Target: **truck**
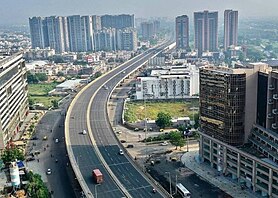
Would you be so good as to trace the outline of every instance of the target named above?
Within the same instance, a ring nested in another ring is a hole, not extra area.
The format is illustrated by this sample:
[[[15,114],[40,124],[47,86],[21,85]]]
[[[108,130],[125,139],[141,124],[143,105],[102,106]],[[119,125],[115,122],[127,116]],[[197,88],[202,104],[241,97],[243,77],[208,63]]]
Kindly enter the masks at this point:
[[[96,183],[99,184],[103,182],[103,176],[100,170],[99,169],[95,169],[92,171],[92,175]]]

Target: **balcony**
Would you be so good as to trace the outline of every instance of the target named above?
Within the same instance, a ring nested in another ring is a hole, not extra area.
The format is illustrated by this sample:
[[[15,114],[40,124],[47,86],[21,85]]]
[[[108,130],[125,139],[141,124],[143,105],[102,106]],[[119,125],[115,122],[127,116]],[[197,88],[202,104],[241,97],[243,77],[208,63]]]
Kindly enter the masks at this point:
[[[273,97],[273,99],[277,100],[278,98],[278,94],[274,94]]]
[[[273,117],[272,113],[269,113],[267,116],[268,119],[273,119]]]
[[[273,105],[271,104],[275,104],[274,103],[273,99],[269,99],[268,102],[268,104]]]
[[[277,128],[278,130],[278,127],[276,123],[273,123],[272,126],[272,128],[276,130]]]
[[[268,89],[270,90],[274,90],[275,89],[273,85],[269,85]]]
[[[278,113],[277,109],[274,109],[273,108],[272,113],[276,115],[277,113],[278,115]]]

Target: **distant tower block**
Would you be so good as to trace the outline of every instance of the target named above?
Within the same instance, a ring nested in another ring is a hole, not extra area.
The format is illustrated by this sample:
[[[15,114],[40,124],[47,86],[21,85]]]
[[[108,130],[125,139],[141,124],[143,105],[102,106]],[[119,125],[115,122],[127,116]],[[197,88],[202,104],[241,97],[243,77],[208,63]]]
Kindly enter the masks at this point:
[[[19,169],[16,162],[12,162],[10,165],[9,170],[10,168],[11,182],[13,187],[18,187],[20,184],[20,182]]]

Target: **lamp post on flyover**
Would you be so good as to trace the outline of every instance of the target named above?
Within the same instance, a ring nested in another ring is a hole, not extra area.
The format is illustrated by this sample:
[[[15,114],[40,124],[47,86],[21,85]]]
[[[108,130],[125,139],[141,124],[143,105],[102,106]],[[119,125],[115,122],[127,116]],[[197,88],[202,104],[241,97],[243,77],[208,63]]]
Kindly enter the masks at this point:
[[[170,185],[169,188],[170,186],[169,192],[171,196],[172,194],[172,188],[171,177],[171,173],[170,172],[166,172],[164,173],[169,174],[169,181]]]
[[[95,198],[97,198],[97,186],[102,185],[100,184],[96,184],[94,188],[95,190]]]

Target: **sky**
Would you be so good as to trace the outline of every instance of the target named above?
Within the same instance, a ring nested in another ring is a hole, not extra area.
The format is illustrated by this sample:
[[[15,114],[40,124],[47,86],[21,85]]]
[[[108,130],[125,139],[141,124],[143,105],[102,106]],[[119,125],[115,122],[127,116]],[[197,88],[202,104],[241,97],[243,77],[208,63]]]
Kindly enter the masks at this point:
[[[245,18],[248,17],[278,17],[278,12],[276,11],[278,7],[278,0],[0,0],[0,25],[13,25],[28,24],[28,18],[34,16],[50,16],[52,15],[65,16],[77,14],[84,15],[88,15],[119,14],[123,13],[134,14],[136,18],[162,17],[174,17],[185,14],[192,18],[194,11],[201,11],[205,10],[216,11],[220,11],[219,15],[221,18],[225,9],[239,10],[239,17]]]

